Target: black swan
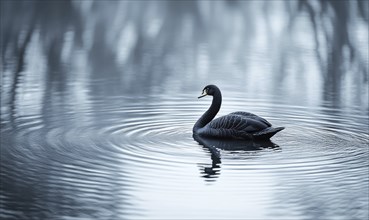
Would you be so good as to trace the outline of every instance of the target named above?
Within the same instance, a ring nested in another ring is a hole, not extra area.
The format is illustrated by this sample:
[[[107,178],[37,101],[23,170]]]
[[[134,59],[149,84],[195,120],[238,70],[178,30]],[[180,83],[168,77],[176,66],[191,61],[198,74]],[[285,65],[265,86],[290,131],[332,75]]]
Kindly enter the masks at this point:
[[[193,131],[194,135],[198,135],[206,137],[212,137],[234,139],[268,140],[269,139],[278,132],[284,129],[284,127],[273,128],[271,124],[267,120],[256,115],[251,113],[245,112],[234,112],[216,119],[212,120],[216,115],[221,107],[222,97],[221,93],[218,87],[214,85],[208,85],[203,89],[202,94],[198,99],[208,95],[213,96],[212,103],[210,107],[198,120],[193,127]]]

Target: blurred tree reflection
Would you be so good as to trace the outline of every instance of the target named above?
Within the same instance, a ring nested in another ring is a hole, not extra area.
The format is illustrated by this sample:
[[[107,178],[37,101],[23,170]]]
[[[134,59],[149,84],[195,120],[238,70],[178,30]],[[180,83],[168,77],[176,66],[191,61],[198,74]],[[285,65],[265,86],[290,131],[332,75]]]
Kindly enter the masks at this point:
[[[368,79],[367,73],[368,69],[365,58],[360,54],[360,50],[355,43],[355,31],[349,26],[354,23],[352,14],[355,14],[354,6],[356,5],[359,12],[359,16],[368,24],[368,1],[358,1],[353,3],[352,1],[337,1],[333,0],[319,1],[319,6],[316,2],[305,0],[300,0],[298,9],[302,11],[306,10],[310,18],[311,23],[313,27],[316,47],[317,56],[321,65],[321,72],[324,77],[324,99],[326,100],[330,94],[337,94],[339,97],[342,77],[347,70],[343,68],[346,62],[348,61],[357,67],[359,72],[363,75],[364,80],[367,81]],[[323,45],[318,36],[319,32],[322,32],[327,43],[327,49],[325,54],[319,54],[319,45]],[[348,55],[344,54],[347,50]],[[324,55],[326,56],[324,61],[323,59]],[[326,19],[329,22],[325,23]]]
[[[234,61],[244,71],[248,61],[245,57],[252,57],[259,52],[252,47],[259,44],[260,39],[267,37],[267,45],[274,46],[267,49],[269,55],[282,68],[275,70],[274,76],[285,77],[286,70],[291,62],[301,62],[301,54],[294,54],[292,59],[287,56],[292,46],[287,42],[278,45],[273,45],[280,35],[285,39],[299,39],[296,18],[306,15],[312,28],[316,57],[323,80],[323,99],[329,99],[332,93],[339,100],[343,75],[361,73],[354,77],[356,81],[368,82],[368,49],[361,45],[368,45],[368,1],[338,1],[334,0],[318,1],[278,1],[272,3],[268,1],[175,1],[121,1],[111,2],[66,0],[68,1],[1,1],[1,63],[3,67],[3,77],[12,78],[5,81],[12,86],[3,88],[7,104],[14,105],[20,76],[27,64],[35,60],[24,60],[30,44],[37,34],[44,56],[38,58],[40,62],[45,59],[47,67],[45,78],[46,89],[45,94],[50,94],[54,91],[64,92],[68,79],[77,72],[69,71],[79,51],[84,51],[91,73],[87,77],[91,80],[110,78],[124,82],[125,87],[108,88],[103,85],[95,85],[92,91],[97,93],[148,92],[153,86],[161,86],[175,71],[178,78],[186,80],[186,74],[190,74],[193,80],[204,74],[212,77],[213,66]],[[195,67],[201,65],[204,52],[211,68],[200,73]],[[62,60],[62,54],[68,43],[72,45],[72,49],[67,55],[67,60]],[[277,21],[288,27],[279,32],[274,31],[278,29]],[[268,27],[266,33],[260,32],[264,24]],[[274,83],[278,84],[282,80],[277,78]],[[65,37],[71,33],[71,40]],[[250,74],[245,70],[245,77]]]

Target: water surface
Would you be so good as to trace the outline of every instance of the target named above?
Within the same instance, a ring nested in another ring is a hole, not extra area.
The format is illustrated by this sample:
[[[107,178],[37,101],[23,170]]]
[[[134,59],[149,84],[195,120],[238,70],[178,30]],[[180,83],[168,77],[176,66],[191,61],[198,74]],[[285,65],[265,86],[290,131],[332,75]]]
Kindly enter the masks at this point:
[[[369,162],[368,53],[368,11],[363,9],[369,5],[364,1],[325,1],[317,4],[303,1],[297,3],[249,1],[233,2],[144,2],[118,1],[114,5],[91,1],[41,2],[12,2],[2,3],[2,33],[1,150],[1,217],[5,219],[366,219],[368,215]],[[268,143],[212,141],[204,140],[199,144],[192,136],[192,126],[211,103],[211,97],[197,99],[206,84],[217,84],[223,92],[223,103],[219,116],[235,111],[249,111],[266,118],[274,125],[287,127]]]

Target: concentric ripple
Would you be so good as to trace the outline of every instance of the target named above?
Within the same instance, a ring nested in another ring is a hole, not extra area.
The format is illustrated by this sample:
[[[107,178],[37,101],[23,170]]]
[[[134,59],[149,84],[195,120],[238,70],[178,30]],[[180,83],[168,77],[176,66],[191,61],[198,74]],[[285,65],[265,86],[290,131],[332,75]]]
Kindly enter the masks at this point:
[[[225,100],[220,115],[239,110],[251,111],[264,117],[277,126],[285,126],[286,130],[273,137],[273,142],[280,147],[260,150],[219,150],[220,161],[215,160],[209,148],[199,145],[192,137],[192,126],[210,104],[210,100],[196,100],[191,96],[180,96],[175,98],[157,97],[113,97],[88,101],[89,106],[74,111],[72,106],[52,106],[60,111],[36,114],[20,115],[3,114],[2,119],[2,152],[1,156],[3,185],[1,199],[4,203],[1,216],[8,218],[26,219],[30,216],[57,218],[69,218],[77,213],[100,219],[114,219],[122,217],[141,218],[172,218],[176,216],[193,217],[206,217],[209,213],[216,218],[223,218],[231,211],[241,218],[246,211],[256,218],[309,218],[317,214],[306,210],[326,211],[321,216],[354,216],[361,218],[369,213],[365,208],[368,203],[368,123],[368,116],[357,110],[339,111],[325,107],[304,107],[281,103],[267,104],[269,100],[236,98]],[[190,212],[198,207],[202,207],[199,213]],[[162,212],[161,208],[170,208],[172,212]],[[214,211],[218,205],[224,209]],[[254,212],[255,207],[260,211]]]

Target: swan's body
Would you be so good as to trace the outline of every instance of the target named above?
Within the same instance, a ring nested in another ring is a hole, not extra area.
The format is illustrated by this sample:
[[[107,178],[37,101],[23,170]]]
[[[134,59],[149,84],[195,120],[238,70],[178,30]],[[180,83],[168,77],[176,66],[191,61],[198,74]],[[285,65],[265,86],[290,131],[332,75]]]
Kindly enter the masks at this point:
[[[201,116],[195,124],[193,128],[193,133],[197,135],[211,137],[225,138],[238,139],[268,139],[278,132],[284,129],[284,127],[273,128],[271,124],[267,120],[256,115],[251,113],[245,112],[234,112],[224,116],[218,118],[213,120],[216,115],[221,107],[222,97],[219,88],[214,85],[207,85],[203,90],[203,94],[199,98],[209,95],[213,96],[213,100],[211,105],[209,109]]]

